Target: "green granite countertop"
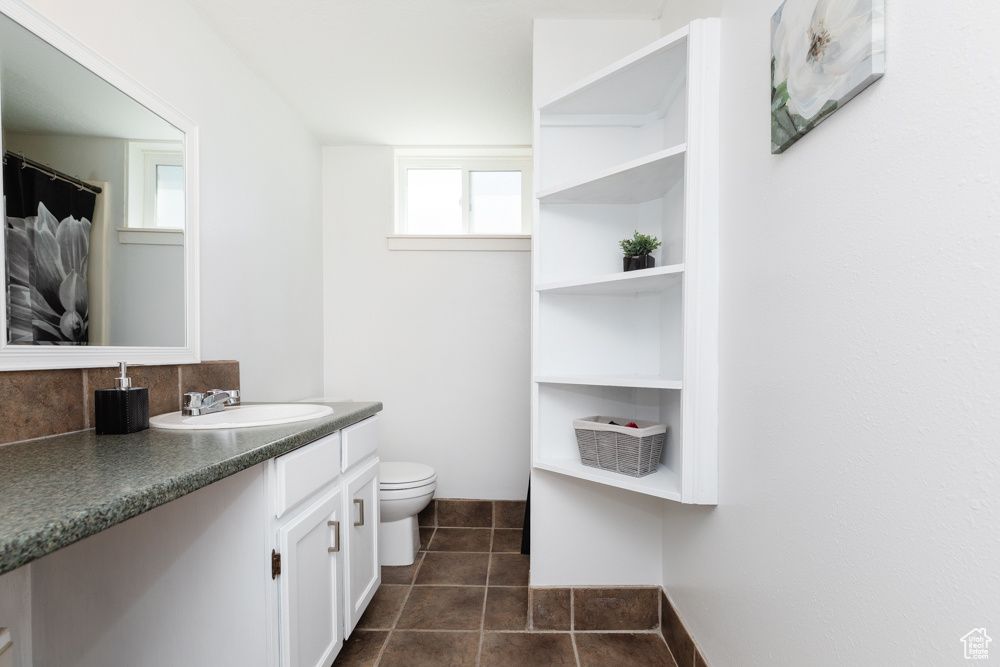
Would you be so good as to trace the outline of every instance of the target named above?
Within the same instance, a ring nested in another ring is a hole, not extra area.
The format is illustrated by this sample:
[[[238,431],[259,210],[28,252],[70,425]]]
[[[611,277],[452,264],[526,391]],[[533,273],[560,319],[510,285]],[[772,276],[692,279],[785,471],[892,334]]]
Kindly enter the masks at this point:
[[[296,423],[248,428],[193,431],[152,429],[133,434],[98,436],[91,430],[0,446],[0,575],[31,561],[224,478],[358,422],[382,410],[381,402],[326,403],[335,409],[331,416]]]

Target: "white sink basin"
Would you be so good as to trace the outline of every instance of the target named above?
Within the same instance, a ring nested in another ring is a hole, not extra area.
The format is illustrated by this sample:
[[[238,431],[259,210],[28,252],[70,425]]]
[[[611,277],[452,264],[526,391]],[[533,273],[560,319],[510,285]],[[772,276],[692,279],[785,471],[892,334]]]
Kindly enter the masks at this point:
[[[151,417],[149,421],[151,427],[167,429],[187,429],[192,430],[237,428],[291,423],[319,418],[333,414],[333,408],[322,405],[293,403],[295,404],[273,404],[241,405],[229,407],[220,412],[196,416],[184,416],[180,411]]]

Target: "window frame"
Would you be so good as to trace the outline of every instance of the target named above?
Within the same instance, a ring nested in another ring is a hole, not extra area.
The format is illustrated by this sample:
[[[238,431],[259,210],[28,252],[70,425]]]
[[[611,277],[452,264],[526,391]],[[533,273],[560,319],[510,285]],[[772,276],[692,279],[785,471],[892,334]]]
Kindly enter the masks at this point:
[[[164,151],[144,150],[142,153],[144,160],[143,218],[143,227],[150,229],[163,230],[178,230],[183,231],[184,227],[169,227],[159,225],[157,215],[159,190],[158,185],[158,167],[163,166],[180,166],[183,170],[183,154],[171,151]]]
[[[390,250],[493,250],[530,251],[530,244],[533,213],[532,148],[527,146],[515,147],[394,147],[394,186],[393,211],[387,243]],[[462,171],[462,234],[411,234],[406,231],[407,169],[454,169]],[[521,171],[521,227],[518,233],[503,234],[495,233],[477,233],[472,229],[471,200],[471,176],[472,171]]]
[[[131,243],[161,245],[183,245],[187,220],[184,227],[156,227],[156,198],[157,194],[156,169],[159,165],[184,167],[183,143],[139,140],[127,140],[127,153],[126,215],[125,226],[117,230],[120,243]]]

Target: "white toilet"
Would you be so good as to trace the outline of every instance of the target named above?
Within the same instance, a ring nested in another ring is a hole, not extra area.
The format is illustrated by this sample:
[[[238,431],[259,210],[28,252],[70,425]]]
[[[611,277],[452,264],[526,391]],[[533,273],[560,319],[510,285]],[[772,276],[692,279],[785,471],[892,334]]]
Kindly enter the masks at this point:
[[[380,499],[379,554],[381,564],[389,566],[411,565],[420,547],[420,540],[417,514],[430,504],[436,487],[436,472],[431,466],[408,462],[380,462]]]

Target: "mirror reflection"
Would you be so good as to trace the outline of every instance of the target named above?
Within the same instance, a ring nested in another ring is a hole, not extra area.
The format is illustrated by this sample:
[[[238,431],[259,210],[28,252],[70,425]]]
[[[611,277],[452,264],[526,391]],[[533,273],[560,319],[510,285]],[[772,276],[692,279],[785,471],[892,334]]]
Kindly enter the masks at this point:
[[[7,344],[16,345],[43,345],[176,347],[185,345],[184,194],[183,133],[168,122],[11,19],[0,14],[0,122],[3,148],[4,242]]]

